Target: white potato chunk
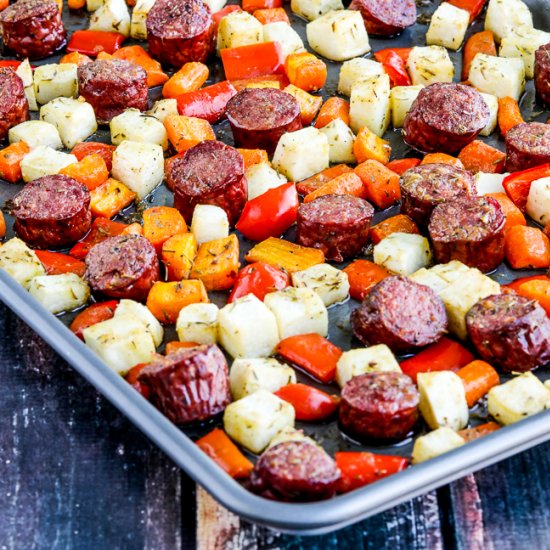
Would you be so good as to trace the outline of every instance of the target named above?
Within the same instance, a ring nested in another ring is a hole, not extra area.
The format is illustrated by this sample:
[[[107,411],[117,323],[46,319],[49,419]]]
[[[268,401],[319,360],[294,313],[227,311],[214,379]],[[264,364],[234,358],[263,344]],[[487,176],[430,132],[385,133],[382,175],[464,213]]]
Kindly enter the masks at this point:
[[[293,406],[266,390],[260,390],[228,405],[225,410],[223,418],[225,432],[235,441],[247,449],[258,454],[264,450],[276,434],[286,427],[294,427],[295,412]]]
[[[214,205],[197,205],[193,212],[191,227],[191,231],[199,244],[210,241],[227,237],[229,234],[229,224],[227,214],[222,208]]]
[[[280,44],[284,60],[290,53],[304,52],[305,50],[302,40],[296,31],[287,23],[280,21],[263,25],[263,42],[277,42]]]
[[[221,49],[228,48],[232,48],[259,43],[264,41],[263,26],[259,21],[247,12],[243,11],[241,12],[234,12],[222,18],[219,24],[217,38],[217,45],[218,53]]]
[[[114,178],[120,181],[137,194],[140,199],[146,196],[162,182],[164,175],[164,160],[162,147],[156,144],[144,143],[126,140],[116,147],[113,156],[112,173]]]
[[[167,133],[164,124],[155,117],[143,113],[137,109],[131,108],[113,118],[110,123],[110,127],[111,141],[113,145],[118,145],[126,140],[143,143],[149,143],[159,145],[164,149],[167,149],[168,145]]]
[[[531,184],[527,200],[526,210],[528,214],[533,220],[542,225],[546,225],[550,220],[550,176],[533,181]]]
[[[443,46],[429,46],[423,47],[415,46],[411,51],[407,63],[407,68],[413,85],[420,85],[427,86],[430,84],[438,82],[452,82],[454,74],[454,67],[447,51]]]
[[[296,375],[294,371],[291,367],[282,364],[275,359],[271,358],[241,358],[234,361],[231,367],[229,376],[231,393],[234,400],[238,400],[256,392],[260,390],[265,390],[273,393],[282,387],[292,383],[296,383]]]
[[[382,64],[374,60],[358,57],[347,61],[342,64],[340,69],[338,87],[338,93],[349,96],[352,88],[356,83],[362,80],[366,80],[386,74]]]
[[[488,409],[490,414],[500,423],[506,425],[514,423],[534,414],[538,413],[546,409],[550,408],[550,390],[534,375],[530,372],[526,372],[503,384],[493,387],[488,393]]]
[[[49,311],[54,314],[70,311],[86,304],[90,296],[90,288],[87,282],[77,275],[73,273],[65,273],[54,275],[45,275],[34,277],[31,281],[28,289],[30,294]]]
[[[474,58],[471,64],[468,79],[474,87],[483,93],[491,94],[499,98],[507,96],[514,98],[517,101],[523,92],[525,84],[525,67],[522,59],[512,58],[504,58],[478,53]]]
[[[384,344],[380,344],[364,348],[354,349],[344,352],[338,360],[336,368],[336,382],[342,387],[355,376],[371,372],[402,372],[398,362],[389,347]]]
[[[130,27],[130,36],[135,39],[140,40],[146,40],[147,38],[146,19],[156,0],[137,0],[132,12]]]
[[[474,177],[477,193],[480,196],[490,193],[505,193],[505,190],[502,184],[503,180],[509,174],[507,173],[502,174],[478,172]]]
[[[466,442],[458,433],[447,427],[442,427],[417,438],[414,444],[412,454],[412,461],[414,465],[436,457],[464,445]]]
[[[309,45],[315,52],[328,59],[335,61],[342,61],[363,55],[371,50],[368,35],[360,12],[347,10],[333,10],[307,24],[306,31]]]
[[[355,140],[355,136],[352,130],[347,126],[343,120],[339,119],[335,119],[325,126],[319,129],[327,138],[329,149],[329,158],[331,163],[355,163],[355,157],[353,153],[353,148]]]
[[[141,322],[143,325],[145,330],[150,333],[153,339],[155,346],[161,346],[164,336],[164,330],[161,324],[146,306],[133,300],[126,299],[122,299],[117,306],[115,312],[114,317],[128,315],[132,316],[137,321]]]
[[[406,116],[420,92],[424,86],[420,85],[414,86],[396,86],[391,89],[390,98],[392,118],[392,123],[395,128],[402,128]]]
[[[402,275],[408,275],[430,264],[432,257],[428,239],[420,235],[396,232],[383,239],[374,247],[373,256],[374,262],[395,273]]]
[[[469,25],[470,13],[447,2],[443,2],[438,7],[433,14],[426,35],[426,44],[441,46],[456,51],[462,44]]]
[[[307,127],[300,130],[284,134],[280,139],[277,145],[273,158],[273,164],[274,168],[285,176],[291,181],[301,181],[329,167],[330,159],[330,150],[327,138],[324,134],[314,127]]]
[[[479,134],[482,136],[488,136],[492,134],[496,127],[498,118],[498,98],[492,94],[480,93],[489,109],[489,121]]]
[[[78,143],[84,141],[94,133],[98,127],[94,111],[92,107],[89,103],[70,98],[60,97],[49,102],[40,109],[40,119],[53,125],[57,128],[64,147],[71,150]]]
[[[315,20],[330,11],[345,9],[341,0],[291,0],[291,8],[292,12],[310,21]]]
[[[301,288],[287,287],[287,288],[268,294],[264,297],[264,302],[276,318],[280,339],[300,334],[316,333],[326,337],[328,333],[328,312],[320,296],[310,288]]]
[[[213,14],[219,11],[224,8],[227,2],[227,0],[203,0],[205,4],[207,4]]]
[[[196,303],[183,307],[179,313],[176,325],[176,330],[180,341],[185,342],[195,342],[201,344],[216,344],[218,339],[218,321],[219,309],[214,303]]]
[[[347,274],[329,264],[324,263],[315,265],[305,270],[293,272],[291,276],[293,286],[298,288],[302,287],[314,290],[322,300],[326,307],[345,301],[349,296],[349,291],[350,287]]]
[[[535,51],[541,46],[550,42],[550,33],[535,29],[530,26],[523,26],[513,30],[513,31],[503,37],[499,51],[499,57],[521,58],[525,66],[525,74],[527,78],[534,78]]]
[[[24,88],[24,92],[29,106],[29,110],[33,112],[35,112],[39,110],[38,102],[37,101],[36,94],[34,89],[34,85],[31,85]]]
[[[33,250],[28,247],[21,239],[13,237],[6,242],[0,247],[0,268],[4,269],[15,281],[26,289],[28,289],[32,279],[36,277],[46,275],[45,269]]]
[[[468,424],[469,414],[464,385],[460,377],[452,371],[436,371],[418,374],[417,381],[420,397],[419,409],[426,423],[433,429],[445,426],[457,431],[463,428]]]
[[[113,370],[122,375],[126,374],[132,367],[140,363],[147,363],[153,360],[155,356],[155,345],[151,333],[146,330],[140,320],[136,319],[130,314],[116,316],[84,329],[83,336],[86,344]]]
[[[448,286],[449,283],[440,277],[430,269],[422,268],[409,275],[409,278],[419,284],[422,284],[431,288],[437,293],[438,293]]]
[[[463,263],[457,260],[453,260],[445,264],[438,264],[431,268],[431,271],[449,284],[455,281],[470,272],[478,273],[478,270],[469,267]]]
[[[39,146],[30,151],[21,161],[21,168],[23,180],[26,183],[40,177],[48,175],[58,174],[60,170],[69,165],[79,161],[74,155],[57,151],[49,147]]]
[[[54,99],[59,97],[76,98],[78,89],[77,65],[72,63],[64,63],[62,64],[50,64],[38,66],[34,72],[34,89],[38,103],[45,104]]]
[[[285,427],[276,434],[270,442],[267,448],[270,448],[280,443],[288,441],[306,441],[314,445],[319,448],[321,448],[317,442],[310,437],[305,435],[304,431],[296,429],[292,427]]]
[[[130,34],[131,20],[127,5],[124,0],[104,0],[102,5],[91,15],[90,20],[89,29],[99,31],[116,32],[122,34],[127,38]]]
[[[248,200],[251,200],[263,194],[269,190],[280,186],[288,182],[287,181],[286,177],[279,173],[271,167],[270,162],[260,162],[249,167],[246,171],[246,176],[248,187]]]
[[[177,102],[176,98],[169,98],[156,101],[151,109],[146,112],[149,115],[154,117],[162,123],[163,123],[168,116],[173,115],[178,115]]]
[[[525,25],[533,28],[533,22],[531,13],[527,5],[520,0],[490,0],[487,9],[485,21],[485,30],[492,31],[498,43],[507,35],[511,33],[515,29]]]
[[[62,142],[58,131],[56,127],[48,122],[35,120],[31,120],[19,124],[11,128],[8,133],[9,140],[10,144],[23,141],[28,145],[31,150],[42,146],[54,149],[58,149],[62,148]]]
[[[388,75],[384,74],[367,80],[362,80],[354,84],[351,91],[350,100],[350,125],[353,131],[357,133],[362,128],[366,126],[373,132],[380,137],[385,133],[390,121],[390,80]]]
[[[234,358],[266,357],[272,354],[275,347],[279,341],[279,335],[276,318],[267,306],[254,295],[249,294],[227,305],[220,310],[218,318],[219,340],[224,349]]]
[[[104,4],[105,0],[86,0],[86,7],[87,11],[92,12],[96,10],[102,6]]]
[[[33,84],[33,72],[29,60],[25,58],[20,64],[15,71],[16,73],[21,79],[25,88]]]

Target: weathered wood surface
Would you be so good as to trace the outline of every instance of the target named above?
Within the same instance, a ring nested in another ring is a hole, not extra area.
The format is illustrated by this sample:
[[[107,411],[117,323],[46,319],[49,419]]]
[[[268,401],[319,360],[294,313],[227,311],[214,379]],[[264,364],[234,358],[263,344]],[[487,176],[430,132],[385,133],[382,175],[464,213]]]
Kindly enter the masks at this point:
[[[4,307],[0,305],[0,373],[2,384],[0,405],[0,550],[68,549],[87,550],[141,549],[168,550],[197,548],[201,550],[304,549],[377,549],[435,550],[453,548],[468,550],[550,549],[550,457],[550,444],[543,445],[437,491],[332,534],[314,537],[296,537],[274,533],[240,520],[222,508],[201,489],[196,492],[191,481],[167,458],[29,329]]]

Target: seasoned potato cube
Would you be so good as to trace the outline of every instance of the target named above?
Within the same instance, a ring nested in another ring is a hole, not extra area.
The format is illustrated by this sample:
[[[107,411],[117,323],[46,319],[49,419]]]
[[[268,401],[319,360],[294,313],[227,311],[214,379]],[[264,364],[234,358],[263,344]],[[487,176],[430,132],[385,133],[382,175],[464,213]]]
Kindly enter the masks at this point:
[[[141,322],[146,330],[150,333],[153,339],[155,346],[161,346],[164,336],[164,329],[160,323],[146,306],[133,300],[122,299],[117,306],[115,312],[114,317],[125,315],[130,315],[137,321]]]
[[[146,20],[149,13],[155,2],[155,0],[137,0],[132,12],[130,27],[130,34],[132,38],[139,40],[146,40],[147,38]]]
[[[247,396],[260,390],[266,390],[270,392],[274,392],[284,386],[292,383],[296,383],[296,376],[294,370],[290,367],[279,363],[276,359],[270,358],[250,358],[248,359],[236,359],[232,364],[229,375],[231,392],[233,399],[237,400]]]
[[[373,256],[374,262],[384,267],[390,271],[403,275],[408,275],[430,264],[431,260],[431,252],[428,240],[424,237],[420,235],[396,232],[383,239],[374,248]]]
[[[412,455],[412,463],[417,464],[436,457],[459,447],[467,442],[461,436],[451,429],[447,427],[441,427],[427,434],[417,438],[414,444]]]
[[[381,63],[370,59],[359,57],[345,62],[342,64],[339,75],[338,93],[349,96],[352,88],[355,84],[362,80],[366,80],[386,74]]]
[[[214,205],[197,205],[193,212],[191,227],[191,231],[199,244],[209,241],[226,238],[229,234],[229,224],[227,214],[222,208]]]
[[[25,88],[33,84],[33,72],[29,60],[25,59],[26,60],[22,61],[15,71],[16,73],[21,79]]]
[[[28,289],[30,294],[49,311],[54,314],[73,310],[86,304],[90,296],[90,288],[87,282],[74,273],[66,273],[54,275],[45,275],[34,277],[31,281]]]
[[[40,119],[53,125],[57,128],[64,147],[71,150],[78,142],[84,141],[94,133],[98,127],[94,111],[91,104],[70,98],[60,97],[49,102],[40,109]]]
[[[28,247],[20,238],[11,238],[0,247],[0,268],[4,269],[14,280],[26,289],[28,289],[32,279],[36,277],[46,275],[45,269],[33,250]]]
[[[218,337],[218,321],[219,309],[214,303],[198,303],[191,304],[181,309],[177,319],[176,328],[179,340],[185,342],[195,342],[201,344],[213,344],[217,343]]]
[[[254,295],[249,294],[227,305],[220,310],[218,318],[219,340],[224,349],[234,358],[266,357],[271,355],[279,340],[279,336],[276,318],[267,306]]]
[[[299,288],[288,287],[265,296],[264,302],[274,315],[278,324],[279,335],[281,339],[300,334],[317,333],[325,337],[328,333],[328,313],[323,301],[315,291],[309,288]]]
[[[454,74],[454,67],[447,51],[444,47],[440,46],[417,47],[412,49],[407,62],[407,68],[413,85],[420,85],[427,86],[430,84],[438,82],[452,82]]]
[[[146,113],[149,115],[154,117],[163,124],[167,116],[174,115],[178,115],[177,104],[177,100],[174,98],[169,98],[156,101],[151,109]]]
[[[33,149],[22,159],[21,164],[22,176],[25,183],[43,176],[57,174],[63,168],[71,164],[78,162],[77,158],[73,155],[57,151],[49,147],[40,146]]]
[[[497,42],[499,42],[515,29],[525,25],[533,28],[533,22],[531,13],[527,5],[520,0],[490,0],[487,9],[485,21],[485,30],[491,30],[493,33]]]
[[[498,98],[491,94],[481,93],[484,100],[489,109],[489,121],[479,134],[482,136],[490,136],[495,129],[497,124],[498,110]]]
[[[218,53],[221,49],[228,48],[232,48],[259,43],[264,41],[263,26],[259,21],[247,12],[243,11],[241,12],[234,12],[222,18],[219,24],[217,38],[217,45]]]
[[[32,149],[42,146],[54,149],[58,149],[62,148],[62,142],[59,133],[54,125],[43,121],[31,120],[19,124],[11,128],[8,133],[9,140],[10,144],[15,142],[24,141]]]
[[[448,286],[449,283],[440,277],[430,269],[422,268],[409,275],[411,279],[419,284],[422,284],[428,286],[438,293]]]
[[[210,9],[213,14],[219,11],[224,8],[227,2],[226,0],[204,0],[204,2],[208,5]]]
[[[505,193],[502,183],[508,173],[501,174],[477,172],[474,177],[477,193],[479,196],[491,193]]]
[[[342,61],[363,55],[371,50],[368,37],[360,11],[340,10],[338,11],[329,11],[322,16],[307,24],[306,30],[309,46],[317,53],[333,61]]]
[[[367,80],[362,80],[353,85],[350,97],[350,126],[354,132],[359,132],[360,129],[366,126],[374,133],[380,137],[385,133],[390,121],[390,82],[388,74],[384,74]]]
[[[78,89],[77,65],[70,63],[65,63],[61,64],[50,64],[38,66],[34,72],[34,89],[37,101],[41,104],[45,104],[54,99],[59,97],[76,98]]]
[[[168,145],[167,133],[164,124],[154,117],[142,113],[137,109],[131,108],[116,116],[110,121],[110,127],[111,141],[113,145],[118,145],[126,140],[143,143],[148,143],[160,145],[163,149],[167,149]]]
[[[246,171],[246,176],[248,187],[248,200],[251,200],[273,188],[279,187],[287,182],[287,179],[272,168],[269,162],[260,162],[249,167]]]
[[[253,452],[258,454],[264,450],[275,435],[285,427],[293,427],[295,416],[294,408],[288,403],[266,390],[260,390],[228,405],[225,410],[223,418],[225,431],[231,438],[244,447]]]
[[[503,384],[493,387],[488,394],[488,409],[490,414],[501,424],[508,425],[540,412],[546,409],[550,408],[550,390],[535,376],[530,372],[526,372]]]
[[[433,14],[431,20],[426,36],[426,44],[441,46],[456,51],[462,44],[469,25],[470,13],[447,2],[443,2],[438,7]]]
[[[464,275],[472,270],[472,268],[470,268],[461,262],[457,260],[453,260],[445,264],[438,264],[431,268],[430,272],[431,271],[435,274],[440,277],[449,284],[455,281],[460,278]],[[474,269],[474,273],[478,271]]]
[[[270,448],[280,443],[288,441],[306,441],[319,447],[319,444],[309,436],[306,436],[303,430],[299,430],[292,427],[287,426],[278,432],[269,443],[268,448]]]
[[[538,223],[545,225],[550,221],[550,176],[533,181],[531,184],[527,200],[526,210],[529,216]]]
[[[323,170],[329,166],[330,160],[330,150],[327,138],[324,134],[314,127],[307,127],[300,130],[284,134],[280,139],[277,145],[273,158],[273,166],[291,181],[300,181],[309,177]],[[313,150],[316,154],[310,154]]]
[[[291,8],[292,12],[310,21],[314,20],[320,17],[330,11],[344,9],[344,7],[341,0],[291,0]]]
[[[335,119],[319,130],[326,136],[329,147],[329,159],[331,163],[355,163],[355,157],[353,153],[353,147],[355,140],[355,136],[351,129],[340,119]]]
[[[24,88],[25,96],[26,96],[30,111],[35,112],[39,110],[38,102],[37,101],[36,94],[34,89],[34,85],[31,85]]]
[[[406,116],[423,87],[421,84],[416,86],[396,86],[391,89],[390,98],[392,117],[392,123],[395,129],[402,127]]]
[[[117,32],[127,37],[130,35],[130,30],[131,22],[128,8],[124,0],[103,0],[103,4],[91,15],[90,20],[89,29],[94,30],[112,32]]]
[[[324,263],[312,266],[305,270],[294,272],[292,275],[292,282],[293,286],[298,288],[303,287],[312,289],[318,294],[326,307],[346,300],[349,296],[349,291],[350,287],[347,274],[329,264]]]
[[[263,25],[263,42],[277,42],[280,44],[284,60],[285,58],[292,53],[301,52],[305,51],[304,45],[298,33],[287,23],[280,21]]]
[[[499,52],[499,57],[512,58],[521,58],[525,66],[525,74],[527,78],[534,78],[534,72],[535,52],[541,46],[550,42],[550,33],[535,29],[530,26],[523,26],[513,30],[503,37]]]
[[[113,161],[112,173],[113,177],[123,183],[138,195],[141,200],[161,183],[164,176],[164,160],[162,147],[156,144],[134,142],[129,140],[124,140],[116,149],[113,154]]]
[[[512,58],[502,58],[479,53],[474,58],[471,64],[468,79],[471,83],[478,91],[496,96],[498,98],[508,96],[518,100],[523,92],[525,84],[525,67],[522,59]]]
[[[359,375],[371,372],[402,372],[398,362],[389,347],[384,344],[369,346],[371,347],[350,350],[343,353],[337,363],[336,370],[336,382],[342,387],[352,378]]]

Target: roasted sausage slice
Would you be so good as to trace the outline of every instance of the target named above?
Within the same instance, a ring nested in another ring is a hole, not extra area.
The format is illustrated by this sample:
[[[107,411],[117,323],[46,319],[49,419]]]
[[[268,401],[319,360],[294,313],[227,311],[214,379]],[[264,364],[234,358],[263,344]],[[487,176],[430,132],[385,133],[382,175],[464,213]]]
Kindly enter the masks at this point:
[[[533,122],[519,124],[510,129],[506,134],[505,139],[506,155],[506,170],[510,172],[519,171],[550,162],[550,125],[543,123]]]
[[[359,10],[364,20],[365,26],[369,35],[390,37],[398,34],[408,27],[412,26],[416,22],[417,14],[416,5],[414,0],[352,0],[349,10]]]
[[[544,104],[550,105],[550,43],[539,47],[535,53],[534,78],[535,87],[539,97]]]
[[[23,83],[21,79],[12,68],[7,67],[5,68],[0,68],[0,140],[4,139],[8,136],[8,132],[10,128],[22,122],[29,120],[29,109],[28,102],[25,95]]]

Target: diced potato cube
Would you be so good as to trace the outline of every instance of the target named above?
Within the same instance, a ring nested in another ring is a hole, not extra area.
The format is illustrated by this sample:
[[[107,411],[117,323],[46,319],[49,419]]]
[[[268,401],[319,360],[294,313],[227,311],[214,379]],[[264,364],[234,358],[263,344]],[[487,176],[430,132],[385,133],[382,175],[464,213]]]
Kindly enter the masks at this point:
[[[431,260],[431,252],[428,239],[420,235],[396,232],[383,239],[374,248],[373,256],[374,262],[395,273],[402,275],[408,275],[430,264]]]
[[[31,281],[28,289],[30,294],[49,311],[54,314],[70,311],[86,304],[90,296],[90,288],[87,282],[74,273],[66,273],[54,275],[45,275],[34,277]]]
[[[499,57],[512,58],[521,58],[525,66],[525,74],[527,78],[534,78],[534,72],[535,52],[541,46],[550,42],[550,33],[535,29],[530,26],[521,26],[503,37],[499,52]]]
[[[412,453],[412,463],[417,464],[436,457],[464,445],[466,442],[458,433],[447,427],[442,427],[417,438],[415,441]]]
[[[344,7],[341,0],[291,0],[291,8],[292,12],[310,21],[314,20],[320,17],[330,11],[344,9]]]
[[[441,46],[456,51],[462,44],[469,25],[470,13],[447,2],[443,2],[438,7],[433,14],[431,20],[426,36],[426,44]]]
[[[550,176],[533,181],[531,184],[527,200],[526,210],[528,214],[533,220],[542,225],[546,225],[550,220]]]
[[[284,134],[280,139],[277,145],[273,158],[273,166],[291,181],[300,181],[309,177],[323,170],[329,166],[330,160],[330,149],[326,136],[317,129],[313,127],[307,127],[300,130]],[[313,150],[316,154],[311,154]]]
[[[437,293],[438,293],[448,286],[449,283],[440,277],[430,269],[422,268],[409,275],[412,280],[419,284],[422,284],[431,288]]]
[[[489,109],[489,121],[479,134],[482,136],[488,136],[492,134],[496,127],[498,119],[498,98],[491,94],[481,93],[484,100]]]
[[[479,53],[474,58],[471,64],[468,79],[471,83],[478,91],[496,96],[498,98],[508,96],[518,100],[523,92],[525,84],[525,67],[522,59],[512,58],[502,58]]]
[[[30,111],[35,112],[39,110],[38,102],[37,101],[36,94],[34,89],[34,85],[32,85],[24,88],[25,96],[26,96]]]
[[[288,441],[306,441],[318,447],[320,447],[318,443],[310,437],[306,436],[303,430],[299,430],[292,427],[287,426],[278,432],[269,443],[268,448],[270,448],[280,443]]]
[[[260,390],[228,405],[225,410],[223,419],[225,431],[233,440],[254,453],[259,453],[265,449],[270,442],[284,427],[294,427],[295,412],[293,406],[266,390]]]
[[[314,290],[322,300],[326,307],[338,303],[345,301],[349,296],[349,291],[350,287],[347,274],[329,264],[324,263],[315,265],[305,270],[292,273],[292,282],[293,286],[298,288],[302,287]]]
[[[263,25],[263,42],[277,42],[280,44],[284,60],[285,58],[292,53],[301,52],[305,51],[304,45],[298,33],[288,24],[280,21]]]
[[[264,299],[265,304],[275,316],[278,325],[279,335],[281,339],[300,334],[315,333],[325,337],[328,333],[328,313],[323,301],[315,291],[309,288],[298,288],[289,287],[266,295]]]
[[[176,328],[179,340],[185,342],[195,342],[201,344],[213,344],[217,343],[218,337],[218,321],[219,309],[214,303],[198,303],[191,304],[181,309],[177,319]]]
[[[287,179],[272,168],[269,162],[260,162],[249,167],[246,171],[246,176],[248,187],[248,200],[251,200],[263,194],[269,190],[280,186],[286,183]]]
[[[339,76],[338,89],[338,93],[349,96],[354,85],[360,81],[380,76],[386,74],[382,64],[371,59],[367,59],[358,57],[344,62],[341,66]]]
[[[169,98],[156,101],[151,109],[146,113],[149,115],[154,117],[163,124],[167,116],[174,115],[178,115],[177,102],[176,98]]]
[[[38,103],[45,104],[54,99],[59,97],[76,98],[78,89],[77,65],[70,63],[64,63],[62,64],[49,64],[38,66],[34,72],[34,89]]]
[[[420,85],[414,86],[396,86],[391,89],[390,98],[392,117],[392,123],[395,128],[402,128],[406,116],[420,92],[424,86]]]
[[[10,129],[8,135],[10,144],[23,141],[32,149],[42,146],[54,149],[58,149],[62,148],[62,142],[58,131],[55,126],[47,122],[35,120],[31,120],[18,124]]]
[[[527,5],[520,0],[490,0],[487,9],[485,21],[485,30],[491,30],[493,33],[497,42],[499,42],[506,36],[518,28],[525,25],[533,28],[533,22],[531,13]]]
[[[354,84],[351,91],[350,100],[350,126],[354,132],[359,132],[360,129],[366,126],[374,133],[380,137],[382,137],[388,126],[390,121],[390,82],[388,74],[384,74],[367,80],[362,80]]]
[[[229,224],[227,214],[222,208],[214,205],[197,205],[193,212],[191,227],[191,231],[199,244],[209,241],[226,238],[229,234]]]
[[[49,147],[39,146],[30,151],[21,161],[21,168],[23,180],[26,183],[40,177],[48,175],[58,174],[61,169],[71,164],[78,162],[77,158],[73,155],[57,151]]]
[[[474,177],[478,196],[490,193],[505,193],[502,183],[508,173],[501,174],[478,172]]]
[[[249,294],[227,305],[220,310],[218,318],[219,340],[224,349],[234,358],[266,357],[272,354],[275,347],[279,341],[279,335],[276,318],[267,306],[254,295]]]
[[[371,50],[368,37],[360,11],[339,10],[337,11],[329,11],[322,16],[307,24],[306,30],[309,46],[317,53],[333,61],[342,61],[363,55]]]
[[[526,372],[503,384],[493,387],[488,394],[488,411],[500,424],[509,425],[546,409],[550,408],[550,390],[534,375],[530,372]]]
[[[469,267],[463,263],[457,260],[453,260],[445,264],[438,264],[431,268],[430,271],[437,275],[449,284],[455,281],[471,271],[473,270],[475,274],[478,270]]]
[[[33,72],[29,60],[25,59],[26,60],[22,61],[15,71],[16,73],[21,79],[25,88],[33,84]]]
[[[353,349],[343,353],[337,363],[336,370],[336,380],[340,387],[342,387],[355,376],[371,372],[402,372],[398,362],[389,347],[384,344],[379,344],[367,348]]]
[[[232,48],[259,43],[264,41],[263,25],[257,19],[245,11],[234,12],[222,18],[219,24],[217,38],[217,45],[218,53],[221,49],[228,48]]]
[[[104,4],[105,0],[86,0],[86,7],[87,11],[92,12],[96,10],[102,6]]]
[[[420,85],[427,86],[430,84],[438,82],[452,82],[454,74],[454,67],[447,51],[443,46],[431,46],[421,47],[417,46],[412,49],[407,62],[407,68],[413,85]]]
[[[110,127],[111,141],[113,145],[118,145],[126,140],[143,143],[149,143],[159,145],[164,149],[167,149],[168,145],[167,133],[164,124],[154,117],[146,114],[141,113],[138,109],[131,108],[116,116],[110,121]]]
[[[94,133],[98,127],[94,111],[92,107],[89,103],[70,98],[60,97],[49,102],[40,109],[40,119],[53,125],[57,128],[63,144],[65,148],[71,149],[79,142],[84,141]]]
[[[164,329],[160,323],[146,306],[133,300],[126,299],[122,299],[117,306],[115,312],[114,317],[129,315],[143,324],[145,330],[150,333],[153,339],[155,346],[161,346],[164,336]]]
[[[139,40],[146,40],[147,38],[146,20],[149,13],[155,2],[155,0],[137,0],[132,12],[130,27],[130,34],[132,38]]]
[[[319,130],[327,137],[329,148],[329,158],[331,163],[355,163],[355,157],[353,153],[353,148],[355,136],[351,129],[340,119],[335,119]]]
[[[282,387],[292,383],[296,383],[296,376],[294,371],[291,367],[282,364],[275,359],[271,358],[249,358],[247,359],[236,359],[231,366],[229,378],[230,382],[231,393],[234,400],[238,400],[256,392],[260,390],[265,390],[273,393]]]
[[[138,195],[141,200],[146,196],[162,182],[164,175],[164,160],[162,147],[156,144],[134,142],[129,140],[124,140],[116,149],[113,154],[113,162],[112,173],[113,177],[123,183]]]
[[[92,30],[112,32],[117,32],[127,37],[130,35],[130,30],[131,22],[128,8],[124,0],[103,0],[103,4],[91,15],[90,20],[89,29]]]
[[[45,269],[33,250],[28,247],[20,238],[11,238],[0,247],[0,268],[4,269],[14,280],[26,289],[28,289],[32,279],[39,276],[44,276],[46,273]]]

